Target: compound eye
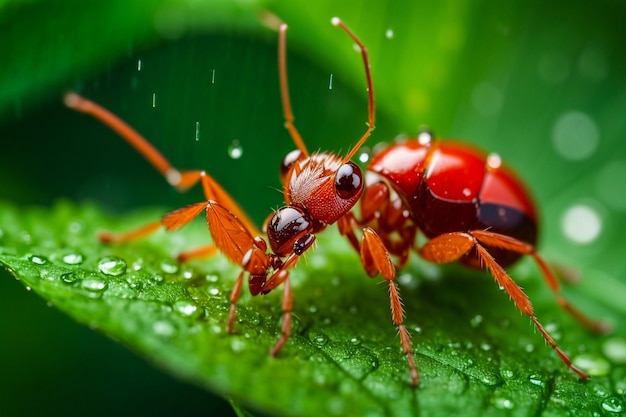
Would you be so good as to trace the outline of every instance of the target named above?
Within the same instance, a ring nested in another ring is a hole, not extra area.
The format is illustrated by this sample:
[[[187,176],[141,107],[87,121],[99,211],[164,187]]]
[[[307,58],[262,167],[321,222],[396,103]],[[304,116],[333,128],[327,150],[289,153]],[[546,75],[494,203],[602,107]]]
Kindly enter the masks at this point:
[[[297,162],[302,158],[303,154],[298,148],[289,152],[284,158],[281,164],[280,169],[280,179],[282,183],[285,183],[285,180],[288,173],[293,164]]]
[[[361,191],[363,183],[361,170],[357,165],[351,162],[348,162],[340,167],[336,174],[335,181],[335,186],[337,195],[344,200],[352,198]]]

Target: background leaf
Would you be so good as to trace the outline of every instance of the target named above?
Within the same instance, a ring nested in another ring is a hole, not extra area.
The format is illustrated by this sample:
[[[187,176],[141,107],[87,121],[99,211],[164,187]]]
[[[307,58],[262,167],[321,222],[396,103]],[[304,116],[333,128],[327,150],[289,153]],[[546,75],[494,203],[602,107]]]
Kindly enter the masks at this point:
[[[624,58],[621,49],[623,7],[618,3],[510,3],[502,7],[488,3],[444,2],[438,4],[380,3],[364,6],[319,2],[298,5],[277,1],[264,5],[236,3],[204,3],[156,2],[136,12],[110,1],[111,14],[69,9],[66,3],[4,5],[2,11],[2,45],[11,45],[0,73],[3,151],[0,155],[0,197],[22,204],[50,204],[61,196],[95,201],[106,210],[119,214],[139,205],[168,205],[158,214],[198,199],[199,193],[180,197],[127,146],[93,121],[62,109],[59,98],[64,90],[74,87],[117,112],[153,141],[178,166],[208,168],[259,222],[281,201],[274,169],[292,146],[283,130],[276,81],[275,35],[257,22],[259,11],[269,9],[289,23],[290,78],[298,125],[311,149],[343,150],[362,133],[365,109],[360,62],[344,35],[326,22],[339,14],[365,41],[371,53],[380,118],[372,142],[389,139],[401,132],[414,133],[422,122],[429,125],[442,137],[457,137],[499,153],[522,173],[541,205],[543,228],[542,251],[548,258],[581,270],[586,278],[566,295],[583,309],[618,322],[614,338],[590,338],[558,310],[530,265],[522,264],[514,272],[531,296],[543,321],[560,325],[562,346],[602,358],[609,342],[623,342],[623,237],[625,203],[620,178],[624,178],[626,153],[618,138],[624,130]],[[423,376],[428,380],[416,400],[421,410],[448,412],[446,397],[461,405],[455,386],[467,399],[478,398],[494,413],[513,404],[513,414],[544,407],[544,412],[563,413],[570,400],[540,401],[562,383],[578,386],[507,301],[479,274],[472,278],[444,268],[443,280],[403,289],[411,324],[423,330],[415,339]],[[49,390],[58,384],[58,369],[63,369],[67,382],[45,401],[67,416],[66,399],[85,399],[90,411],[111,414],[117,405],[100,399],[102,393],[126,381],[129,388],[116,391],[121,400],[129,393],[171,403],[179,411],[206,406],[202,393],[183,386],[185,402],[172,399],[175,395],[158,395],[167,380],[152,384],[155,374],[106,341],[68,323],[11,282],[3,280],[3,313],[6,317],[5,356],[26,358],[36,372],[16,360],[3,390],[8,406],[28,414],[37,404],[19,399],[18,392],[29,393],[34,373]],[[396,347],[382,290],[360,276],[341,294],[371,300],[366,317],[385,347]],[[500,378],[494,387],[474,376],[466,386],[439,373],[427,358],[453,358],[455,350],[463,360],[471,359]],[[611,356],[611,374],[585,387],[587,394],[576,396],[590,412],[606,410],[601,401],[624,394],[623,366]],[[544,386],[532,383],[529,371],[541,360],[550,371]],[[243,145],[243,157],[234,161],[226,156],[235,138]],[[275,315],[280,302],[275,298],[266,301],[252,300],[255,312],[259,303]],[[342,269],[332,263],[333,253],[343,251],[332,247],[331,253],[319,252],[334,272]],[[325,304],[343,306],[349,319],[351,301],[328,299]],[[157,16],[173,16],[169,29],[159,29]],[[26,228],[17,235],[33,233],[16,213],[14,222]],[[91,229],[106,225],[107,219],[97,215]],[[488,339],[489,351],[477,348],[481,335]],[[299,315],[303,321],[309,316],[305,297]],[[81,378],[86,365],[92,371],[87,386]],[[392,401],[398,409],[410,408],[405,399]],[[407,269],[419,283],[420,266]],[[172,254],[179,246],[168,241],[165,254]],[[476,300],[488,300],[491,306],[477,306]],[[333,73],[333,90],[328,89],[329,73]],[[52,214],[38,211],[36,216],[46,219]],[[109,369],[133,369],[124,375]],[[478,333],[471,325],[479,315]],[[337,320],[331,308],[322,312]],[[200,141],[194,140],[199,122]],[[574,229],[564,227],[573,219]]]

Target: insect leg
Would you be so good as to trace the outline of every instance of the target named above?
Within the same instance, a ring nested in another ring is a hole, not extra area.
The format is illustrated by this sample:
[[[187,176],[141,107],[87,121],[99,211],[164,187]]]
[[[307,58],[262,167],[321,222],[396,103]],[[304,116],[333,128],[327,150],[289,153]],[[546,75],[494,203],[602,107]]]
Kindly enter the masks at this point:
[[[548,286],[553,293],[558,304],[573,317],[590,330],[599,333],[605,333],[609,332],[611,326],[604,322],[591,319],[575,307],[566,299],[561,294],[561,289],[559,280],[547,263],[536,251],[534,246],[510,237],[492,232],[479,230],[471,233],[479,242],[485,245],[496,247],[532,257],[539,268]]]
[[[411,350],[411,341],[410,336],[404,325],[404,309],[398,287],[395,281],[395,267],[388,252],[379,236],[372,228],[367,227],[363,229],[363,236],[360,250],[361,262],[369,275],[373,276],[379,273],[387,280],[389,288],[390,306],[393,323],[398,327],[402,350],[407,357],[412,384],[416,388],[419,384],[419,375],[414,357]]]
[[[528,297],[524,292],[506,272],[474,235],[474,233],[453,232],[441,235],[428,241],[419,251],[420,255],[431,262],[442,264],[456,261],[474,249],[483,264],[501,288],[507,292],[518,309],[524,314],[528,315],[544,338],[561,359],[564,364],[583,379],[587,380],[590,376],[574,365],[567,355],[556,345],[555,341],[534,315],[534,309]]]

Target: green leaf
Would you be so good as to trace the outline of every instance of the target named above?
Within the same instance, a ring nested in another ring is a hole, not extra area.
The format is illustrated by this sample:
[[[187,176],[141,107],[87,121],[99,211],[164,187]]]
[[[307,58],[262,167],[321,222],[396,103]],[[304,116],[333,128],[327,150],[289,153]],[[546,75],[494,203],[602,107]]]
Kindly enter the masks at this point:
[[[3,64],[0,68],[0,182],[1,198],[18,203],[51,206],[60,196],[96,202],[98,208],[66,206],[26,212],[14,205],[1,208],[3,259],[16,265],[53,304],[77,314],[84,308],[83,320],[181,377],[267,412],[297,414],[296,406],[315,402],[311,412],[369,411],[408,414],[416,408],[424,414],[525,414],[609,413],[623,405],[625,365],[620,356],[624,341],[624,197],[621,191],[626,162],[624,103],[623,5],[607,2],[586,3],[525,1],[496,5],[491,2],[333,2],[307,2],[218,2],[108,2],[80,9],[67,2],[3,2],[0,17]],[[269,359],[265,353],[278,337],[280,296],[242,300],[239,335],[211,334],[209,324],[223,329],[228,292],[238,271],[223,260],[190,265],[193,277],[218,276],[219,299],[194,302],[223,308],[212,316],[184,317],[176,313],[175,302],[192,298],[195,287],[178,285],[186,266],[167,276],[174,254],[188,245],[206,242],[205,227],[122,247],[101,247],[94,238],[97,228],[125,229],[155,219],[167,210],[147,210],[115,221],[100,212],[126,212],[132,208],[166,204],[169,210],[202,198],[174,193],[123,143],[97,124],[60,106],[62,92],[73,87],[124,117],[180,167],[207,168],[259,223],[280,200],[275,168],[292,145],[283,129],[276,79],[276,34],[262,27],[257,17],[268,9],[289,23],[289,76],[297,123],[310,149],[345,150],[364,131],[365,109],[361,62],[346,36],[327,22],[337,14],[361,36],[370,50],[379,117],[370,146],[427,123],[442,138],[455,137],[497,152],[518,170],[536,195],[542,214],[542,254],[584,273],[580,286],[564,289],[574,303],[593,316],[613,318],[616,334],[602,339],[586,333],[560,311],[531,264],[523,263],[511,273],[530,295],[542,321],[559,336],[559,345],[581,361],[588,355],[599,375],[586,385],[578,382],[485,275],[456,268],[434,269],[416,262],[408,267],[402,289],[423,383],[415,394],[406,386],[407,372],[389,316],[385,288],[365,278],[352,252],[330,231],[321,235],[319,249],[298,267],[296,295],[297,333],[280,359]],[[23,412],[36,403],[16,396],[16,387],[31,395],[31,375],[39,375],[49,389],[59,385],[58,373],[102,362],[104,370],[48,395],[42,402],[67,412],[84,403],[103,414],[120,414],[120,409],[103,407],[103,392],[145,394],[156,409],[173,396],[183,399],[173,407],[180,411],[194,394],[156,393],[148,378],[137,384],[125,373],[131,361],[108,353],[84,354],[85,335],[70,334],[52,310],[41,312],[28,294],[14,293],[12,283],[1,283],[7,340],[2,345],[17,371],[2,379],[7,402]],[[105,256],[119,256],[129,265],[140,258],[149,260],[143,270],[119,277],[103,277],[96,265]],[[131,300],[123,297],[128,276],[136,275],[144,285],[134,319],[109,314]],[[85,285],[60,283],[58,274],[76,270]],[[245,153],[239,161],[226,157],[233,139],[239,139]],[[79,248],[85,261],[70,267],[61,258]],[[60,353],[36,350],[62,339]],[[45,265],[32,264],[30,253],[48,258]],[[215,348],[231,359],[202,355]],[[159,17],[172,17],[171,26],[158,26]],[[190,330],[199,325],[198,335],[178,340]],[[50,300],[68,293],[67,303]],[[100,279],[107,282],[101,293],[97,291]],[[572,149],[584,157],[571,160]],[[218,373],[231,379],[209,379]],[[379,367],[368,374],[372,361]],[[329,91],[329,73],[335,74]]]
[[[281,314],[279,293],[253,299],[245,294],[238,306],[237,334],[229,335],[224,329],[229,307],[228,295],[238,271],[221,257],[179,266],[170,255],[205,241],[205,227],[200,223],[181,233],[186,238],[162,232],[134,244],[105,246],[96,241],[98,229],[126,230],[158,216],[158,210],[146,210],[113,222],[92,206],[79,207],[63,202],[49,211],[34,208],[22,213],[8,204],[0,207],[2,231],[0,262],[27,286],[73,318],[120,341],[173,374],[270,414],[323,415],[402,415],[419,411],[434,416],[464,409],[465,415],[487,415],[508,409],[524,414],[541,410],[562,413],[573,408],[581,413],[593,413],[611,390],[611,379],[619,376],[619,369],[603,358],[600,348],[624,339],[592,338],[571,320],[563,318],[534,270],[528,274],[516,268],[515,274],[536,302],[538,314],[578,363],[596,376],[584,384],[566,369],[509,302],[484,275],[451,267],[435,273],[416,263],[400,276],[410,331],[422,377],[421,387],[415,392],[409,385],[408,370],[389,316],[386,287],[364,277],[355,254],[335,232],[321,233],[319,246],[293,273],[296,321],[293,335],[280,357],[272,359],[267,352],[279,335]]]

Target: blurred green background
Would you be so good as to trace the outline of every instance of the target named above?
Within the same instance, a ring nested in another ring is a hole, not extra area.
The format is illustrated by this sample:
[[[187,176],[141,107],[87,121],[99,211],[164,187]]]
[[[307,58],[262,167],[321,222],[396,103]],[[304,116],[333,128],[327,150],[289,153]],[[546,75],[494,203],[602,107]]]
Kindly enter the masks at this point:
[[[543,221],[542,251],[552,260],[597,273],[581,284],[590,297],[618,299],[626,294],[606,294],[606,284],[593,279],[602,275],[619,290],[624,287],[626,180],[626,57],[623,50],[625,5],[619,1],[506,2],[484,1],[413,2],[398,1],[362,3],[321,1],[311,4],[276,1],[185,1],[103,2],[86,7],[63,1],[0,2],[0,198],[22,205],[50,205],[59,198],[96,202],[115,216],[141,206],[162,206],[165,211],[201,199],[198,189],[182,195],[168,187],[161,177],[125,143],[95,121],[62,107],[62,93],[72,88],[108,107],[146,136],[179,168],[206,168],[259,223],[281,200],[276,170],[283,156],[293,147],[284,129],[277,83],[276,34],[260,23],[271,12],[290,24],[288,39],[291,94],[299,128],[310,149],[346,150],[362,133],[366,119],[366,102],[360,57],[351,50],[351,40],[328,22],[332,16],[341,16],[370,48],[379,119],[370,146],[402,133],[415,134],[421,125],[429,125],[439,137],[462,139],[498,153],[521,173],[539,201]],[[171,379],[110,340],[71,322],[2,271],[0,275],[0,357],[4,359],[0,379],[0,407],[10,415],[207,414],[207,410],[229,413],[228,404],[186,384]],[[244,153],[236,160],[228,153],[236,140]]]

